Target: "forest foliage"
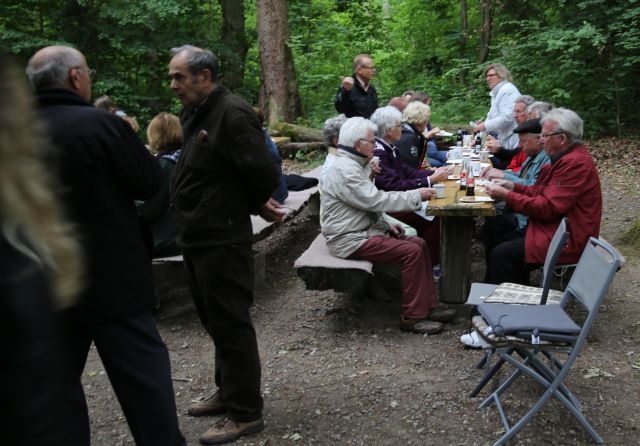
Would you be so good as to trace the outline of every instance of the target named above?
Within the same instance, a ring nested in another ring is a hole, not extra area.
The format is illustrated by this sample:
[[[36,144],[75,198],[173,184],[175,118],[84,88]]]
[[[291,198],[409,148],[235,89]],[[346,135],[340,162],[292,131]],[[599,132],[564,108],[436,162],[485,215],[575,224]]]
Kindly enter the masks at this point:
[[[487,62],[500,62],[509,67],[520,92],[576,110],[584,119],[588,135],[637,133],[640,122],[640,0],[304,0],[288,0],[290,40],[303,111],[297,122],[317,126],[325,119],[336,114],[332,102],[342,76],[350,75],[353,55],[371,53],[379,71],[375,83],[382,103],[408,89],[427,91],[433,98],[433,122],[456,124],[483,117],[488,109],[488,91],[482,75]],[[223,57],[230,52],[221,39],[223,23],[221,0],[4,0],[0,6],[0,45],[24,64],[37,49],[48,44],[69,44],[81,49],[96,72],[93,95],[110,94],[122,108],[145,124],[158,111],[176,111],[180,108],[169,88],[167,73],[170,48],[186,43],[206,47]],[[260,83],[255,1],[244,0],[245,35],[249,48],[244,64],[244,82],[235,92],[257,105]],[[481,60],[482,31],[491,26],[487,61]]]

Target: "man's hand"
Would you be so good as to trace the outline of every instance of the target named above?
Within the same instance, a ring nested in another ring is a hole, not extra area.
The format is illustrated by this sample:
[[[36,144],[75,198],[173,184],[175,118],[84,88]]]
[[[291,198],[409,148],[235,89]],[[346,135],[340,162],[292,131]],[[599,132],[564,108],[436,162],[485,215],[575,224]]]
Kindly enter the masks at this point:
[[[370,163],[371,171],[370,179],[372,179],[380,173],[381,173],[382,169],[381,164],[380,166],[380,161],[379,157],[375,156],[371,159]]]
[[[501,146],[500,141],[490,135],[486,137],[486,142],[485,146],[488,151],[493,154],[496,154],[499,150]]]
[[[435,189],[431,188],[418,188],[417,190],[419,191],[421,198],[422,201],[426,201],[436,196],[436,192]]]
[[[403,226],[399,224],[390,224],[389,227],[389,232],[392,237],[400,239],[405,237],[405,231]]]
[[[504,178],[505,174],[506,173],[502,170],[494,168],[489,168],[489,169],[483,176],[483,178],[490,179],[500,179]]]
[[[499,201],[505,200],[506,197],[509,191],[505,188],[499,185],[495,184],[490,184],[485,186],[485,189],[488,195],[492,198]]]
[[[476,121],[476,125],[474,128],[474,133],[482,132],[486,130],[485,126],[483,121],[478,121],[477,123]]]
[[[283,206],[271,197],[267,202],[262,205],[260,211],[260,216],[266,220],[270,222],[279,221],[283,218],[286,213],[282,207]]]
[[[354,80],[352,77],[348,76],[349,77],[343,77],[342,80],[342,88],[346,90],[347,91],[351,91],[354,85]]]
[[[503,179],[493,179],[492,182],[510,191],[514,191],[514,183],[511,181]]]

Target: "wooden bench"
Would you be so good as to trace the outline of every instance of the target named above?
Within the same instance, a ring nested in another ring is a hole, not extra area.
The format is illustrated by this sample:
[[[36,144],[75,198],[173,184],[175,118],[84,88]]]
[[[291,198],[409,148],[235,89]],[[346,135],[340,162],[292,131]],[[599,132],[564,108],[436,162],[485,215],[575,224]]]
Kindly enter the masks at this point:
[[[294,262],[294,268],[305,283],[307,289],[314,290],[325,290],[332,289],[336,291],[355,294],[363,288],[365,283],[373,274],[373,265],[370,261],[342,259],[330,254],[324,235],[319,234],[304,253]]]
[[[261,217],[252,215],[251,219],[253,231],[253,241],[254,243],[267,237],[285,223],[292,219],[309,205],[314,215],[318,215],[319,209],[319,191],[317,186],[311,188],[300,191],[289,191],[288,196],[283,205],[286,214],[282,220],[277,222],[268,222]],[[256,285],[263,283],[265,276],[265,259],[263,254],[254,253],[254,263],[256,274]],[[184,261],[182,255],[158,258],[153,259],[153,265],[160,265],[170,263],[180,263]],[[319,178],[322,169],[322,165],[302,175],[312,178]]]

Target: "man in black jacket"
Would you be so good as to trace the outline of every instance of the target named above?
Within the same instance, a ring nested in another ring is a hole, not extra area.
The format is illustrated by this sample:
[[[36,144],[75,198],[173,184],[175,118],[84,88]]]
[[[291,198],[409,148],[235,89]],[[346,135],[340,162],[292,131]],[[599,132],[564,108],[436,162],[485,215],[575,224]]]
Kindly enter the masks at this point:
[[[77,422],[66,427],[73,438],[71,445],[90,445],[90,436],[88,414],[81,378],[91,343],[95,345],[126,417],[137,445],[185,445],[184,440],[178,426],[168,352],[156,328],[152,313],[154,294],[150,260],[144,245],[133,200],[149,199],[158,190],[161,172],[157,163],[135,134],[128,123],[107,111],[97,109],[89,103],[91,95],[91,72],[83,55],[75,49],[62,46],[51,46],[39,50],[29,61],[27,73],[35,91],[41,117],[45,124],[54,149],[52,156],[62,188],[61,193],[67,216],[76,225],[87,268],[86,287],[77,304],[63,314],[66,346],[69,350],[71,375],[68,379],[68,402]]]
[[[376,69],[370,56],[366,54],[360,54],[354,58],[353,65],[353,73],[351,77],[344,77],[335,99],[335,107],[338,112],[345,114],[348,118],[356,116],[360,116],[368,119],[378,107],[378,99],[376,89],[371,84],[371,80],[375,77]]]
[[[173,57],[169,66],[171,87],[184,106],[180,116],[183,127],[184,149],[175,169],[172,185],[172,196],[179,224],[178,243],[181,247],[195,305],[202,323],[213,340],[215,347],[215,382],[218,389],[213,395],[191,406],[188,413],[193,416],[227,414],[200,437],[201,444],[222,444],[264,429],[262,414],[263,402],[260,391],[261,369],[256,336],[249,310],[253,302],[254,278],[251,250],[253,235],[250,214],[258,214],[271,221],[281,218],[280,205],[269,196],[278,186],[278,172],[265,144],[264,134],[257,116],[252,107],[217,83],[217,59],[210,51],[190,46],[172,49]]]

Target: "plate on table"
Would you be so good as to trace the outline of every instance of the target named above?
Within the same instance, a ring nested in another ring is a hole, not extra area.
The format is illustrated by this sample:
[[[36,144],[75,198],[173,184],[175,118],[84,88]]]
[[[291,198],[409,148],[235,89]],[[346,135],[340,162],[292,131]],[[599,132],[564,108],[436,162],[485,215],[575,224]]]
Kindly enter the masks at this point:
[[[450,175],[446,178],[449,180],[459,180],[460,178],[460,176],[458,175]]]
[[[449,159],[445,162],[448,164],[460,164],[462,161],[462,159],[458,159],[460,158],[456,159]]]
[[[482,203],[491,202],[495,201],[490,197],[486,196],[464,196],[459,199],[460,202],[469,203]]]
[[[445,137],[453,136],[453,133],[441,130],[437,134],[436,132],[436,136]]]

